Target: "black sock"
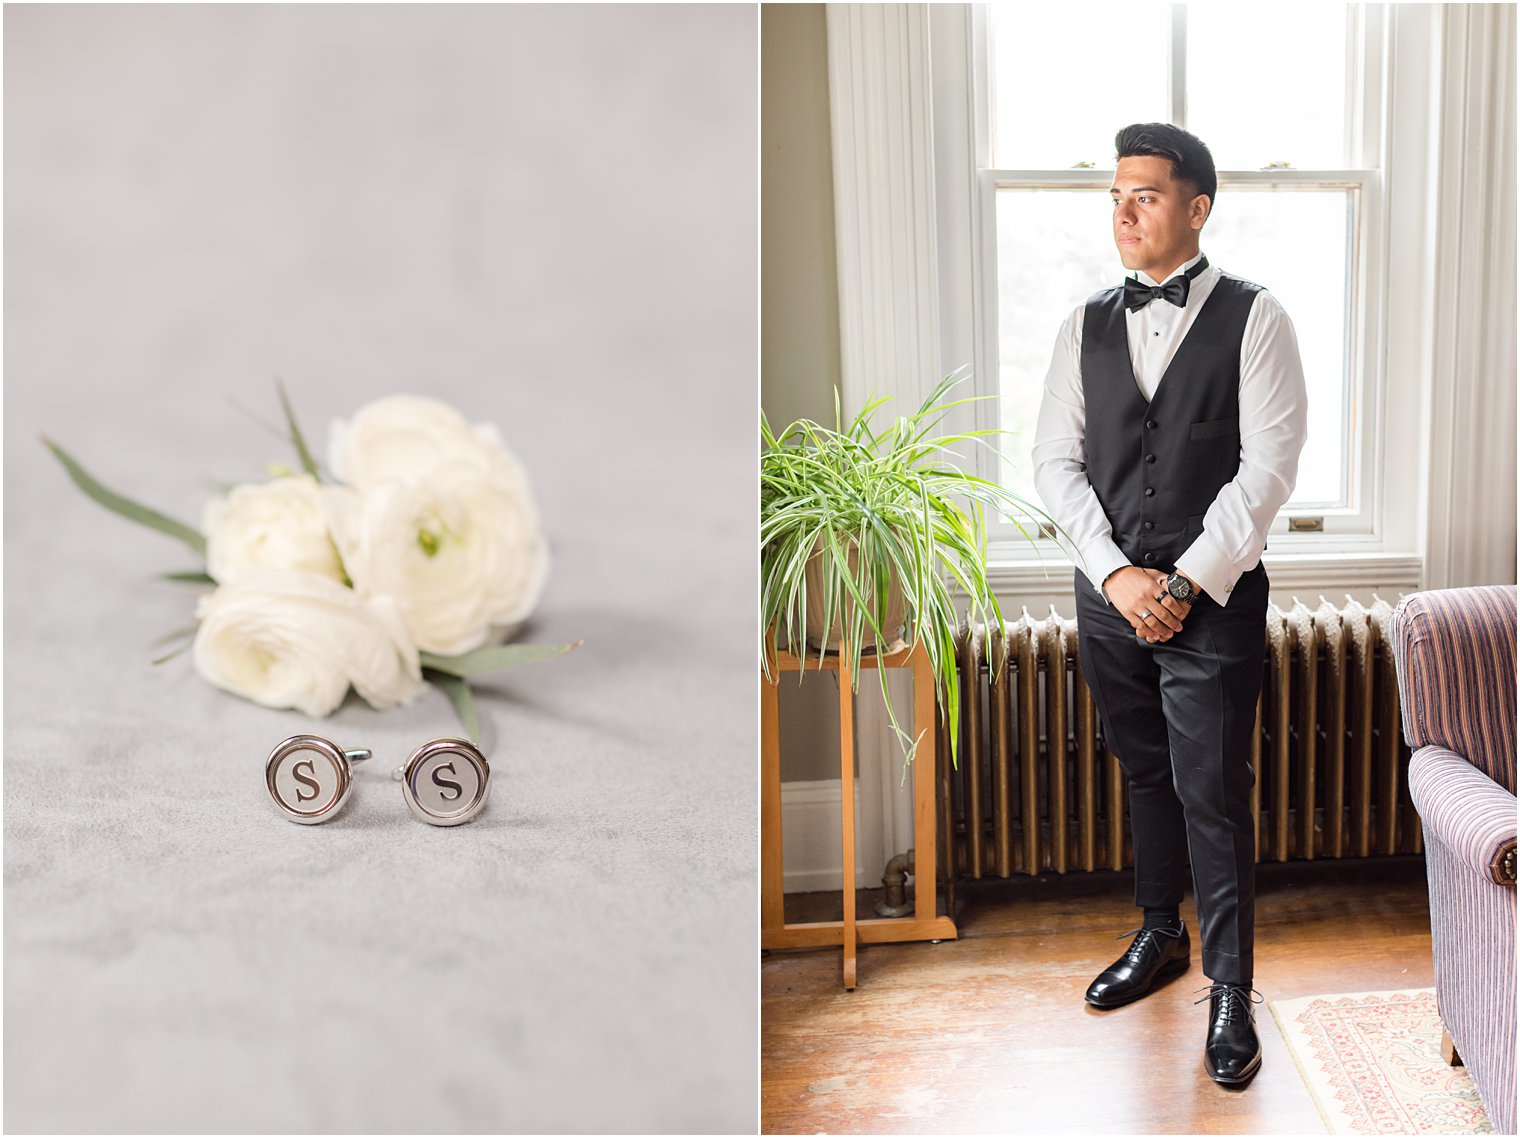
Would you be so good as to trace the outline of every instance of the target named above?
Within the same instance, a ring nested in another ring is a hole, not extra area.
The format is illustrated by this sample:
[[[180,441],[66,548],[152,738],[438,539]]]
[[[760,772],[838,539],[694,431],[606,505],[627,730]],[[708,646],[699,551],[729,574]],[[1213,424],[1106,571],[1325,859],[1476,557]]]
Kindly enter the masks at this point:
[[[1143,908],[1144,920],[1143,927],[1147,929],[1166,929],[1174,931],[1180,930],[1181,926],[1179,907],[1173,907]]]

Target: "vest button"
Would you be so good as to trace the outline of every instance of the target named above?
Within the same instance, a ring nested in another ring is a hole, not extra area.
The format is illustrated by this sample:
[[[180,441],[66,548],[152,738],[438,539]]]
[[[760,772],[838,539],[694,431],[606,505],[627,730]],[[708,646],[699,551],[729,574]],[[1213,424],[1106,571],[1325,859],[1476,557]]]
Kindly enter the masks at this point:
[[[1150,521],[1145,521],[1143,524],[1145,530],[1150,530],[1154,528],[1154,522]]]
[[[1145,456],[1145,462],[1154,464],[1157,460],[1155,454],[1149,454]]]
[[[1147,429],[1156,429],[1158,425],[1155,420],[1147,420],[1146,425]]]
[[[1146,497],[1154,496],[1156,490],[1152,487],[1147,487],[1143,490]]]
[[[1147,552],[1144,556],[1144,560],[1147,562],[1154,562],[1156,554],[1152,552]]]

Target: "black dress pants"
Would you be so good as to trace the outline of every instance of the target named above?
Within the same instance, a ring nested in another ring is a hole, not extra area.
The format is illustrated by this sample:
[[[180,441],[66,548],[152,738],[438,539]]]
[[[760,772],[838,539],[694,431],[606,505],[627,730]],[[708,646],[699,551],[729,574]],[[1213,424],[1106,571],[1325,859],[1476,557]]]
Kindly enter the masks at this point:
[[[1227,606],[1201,595],[1171,640],[1149,645],[1117,610],[1106,603],[1079,569],[1075,575],[1079,652],[1108,743],[1128,777],[1138,907],[1171,907],[1181,902],[1185,883],[1184,855],[1191,861],[1205,975],[1217,982],[1244,983],[1253,978],[1255,837],[1249,798],[1255,775],[1248,761],[1264,667],[1265,623],[1269,584],[1264,566],[1260,563],[1238,579]]]

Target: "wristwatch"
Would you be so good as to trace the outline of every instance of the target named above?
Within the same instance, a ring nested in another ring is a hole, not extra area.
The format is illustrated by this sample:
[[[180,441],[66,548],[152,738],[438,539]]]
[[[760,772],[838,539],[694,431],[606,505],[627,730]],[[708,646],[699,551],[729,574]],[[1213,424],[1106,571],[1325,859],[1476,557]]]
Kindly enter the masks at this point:
[[[1186,578],[1173,571],[1166,580],[1166,589],[1174,598],[1185,603],[1193,603],[1197,598],[1197,592]]]

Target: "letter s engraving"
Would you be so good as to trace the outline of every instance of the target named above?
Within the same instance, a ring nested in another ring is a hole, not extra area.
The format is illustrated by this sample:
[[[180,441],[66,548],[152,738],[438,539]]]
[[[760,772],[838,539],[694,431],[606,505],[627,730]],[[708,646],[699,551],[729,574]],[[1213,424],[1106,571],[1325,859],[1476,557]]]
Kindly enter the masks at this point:
[[[461,797],[463,792],[463,785],[453,779],[446,779],[441,777],[441,773],[446,770],[453,774],[457,775],[452,760],[451,762],[440,764],[434,768],[431,778],[434,784],[446,790],[441,796],[446,801],[454,801]],[[453,794],[447,793],[447,788],[452,788]]]
[[[298,803],[313,800],[320,796],[320,785],[314,776],[314,768],[311,760],[301,760],[292,766],[292,774],[296,781],[311,788],[312,794],[304,794],[299,786],[296,791]],[[302,766],[307,769],[304,775],[301,770]]]

